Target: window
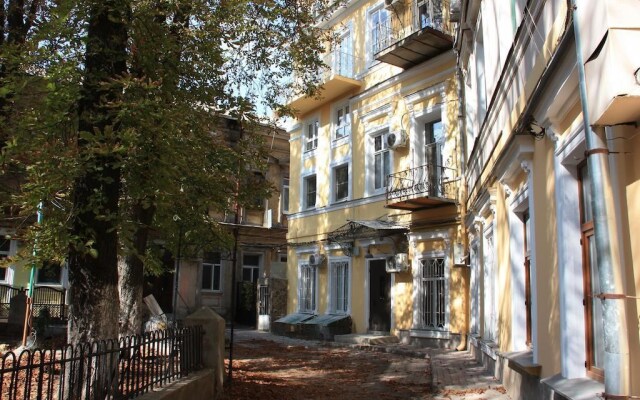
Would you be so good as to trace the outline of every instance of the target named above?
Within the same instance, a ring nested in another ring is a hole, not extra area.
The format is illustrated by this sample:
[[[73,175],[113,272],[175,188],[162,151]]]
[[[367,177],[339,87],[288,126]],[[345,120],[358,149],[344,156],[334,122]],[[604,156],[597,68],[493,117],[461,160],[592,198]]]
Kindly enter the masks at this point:
[[[318,146],[318,139],[319,121],[315,119],[314,121],[306,125],[305,140],[305,152],[309,152],[316,149]]]
[[[336,127],[335,129],[334,140],[338,140],[349,136],[351,131],[351,126],[350,109],[348,104],[338,108],[335,112],[335,123]]]
[[[283,177],[281,196],[282,212],[285,213],[289,211],[289,178],[288,177],[284,178]]]
[[[243,281],[248,282],[257,283],[259,278],[260,266],[260,255],[253,255],[245,254],[243,256],[242,279]]]
[[[391,29],[389,16],[387,11],[381,5],[369,12],[369,26],[371,34],[371,40],[370,47],[371,51],[369,55],[372,60],[374,55],[390,45]]]
[[[388,176],[391,172],[391,153],[387,146],[385,139],[385,134],[379,134],[373,138],[374,144],[374,189],[378,190],[386,188]]]
[[[45,262],[42,267],[37,270],[35,283],[41,285],[62,285],[62,267],[60,263],[54,262]]]
[[[441,120],[436,120],[425,124],[424,139],[424,153],[425,167],[428,171],[425,171],[425,176],[429,185],[429,195],[438,196],[442,194],[442,185],[441,178],[443,165],[442,154],[442,148],[444,140],[443,127]]]
[[[0,260],[2,260],[8,257],[10,253],[10,250],[11,240],[2,238],[0,238]],[[1,267],[0,268],[0,281],[2,281],[3,282],[7,280],[7,268]]]
[[[340,36],[336,45],[334,56],[334,66],[336,74],[348,77],[353,77],[353,57],[351,33],[348,29]]]
[[[530,219],[529,212],[527,211],[523,214],[524,234],[524,249],[525,289],[525,301],[526,337],[525,342],[527,346],[532,347],[532,320],[531,285],[531,268],[530,245]]]
[[[428,0],[418,0],[417,4],[418,10],[418,21],[420,29],[427,27],[438,29],[442,29],[443,24],[442,15],[442,4],[440,1]]]
[[[349,261],[345,260],[338,260],[334,261],[331,261],[330,265],[331,271],[331,305],[332,311],[336,313],[345,314],[349,312],[349,291],[350,287],[349,283],[350,279],[349,274]]]
[[[599,281],[594,233],[593,214],[591,199],[591,184],[586,163],[578,168],[579,176],[581,236],[583,267],[586,332],[587,359],[586,364],[588,374],[592,377],[600,380],[604,379],[604,339],[602,312],[602,301],[594,296],[601,292]]]
[[[307,264],[301,264],[300,267],[299,288],[299,308],[300,312],[315,312],[316,304],[316,268]]]
[[[349,164],[344,164],[334,168],[333,173],[333,177],[334,185],[333,183],[334,201],[337,202],[347,200],[349,195]]]
[[[306,208],[314,208],[316,205],[316,175],[311,175],[304,178],[304,189],[303,187],[304,199],[303,203]]]
[[[206,253],[204,259],[202,266],[202,289],[206,291],[214,291],[218,292],[222,291],[222,270],[220,253]]]
[[[432,329],[437,329],[441,330],[446,328],[446,306],[445,287],[446,283],[445,278],[445,262],[444,258],[427,258],[420,261],[421,265],[420,286],[420,296],[421,300],[420,307],[421,328]]]

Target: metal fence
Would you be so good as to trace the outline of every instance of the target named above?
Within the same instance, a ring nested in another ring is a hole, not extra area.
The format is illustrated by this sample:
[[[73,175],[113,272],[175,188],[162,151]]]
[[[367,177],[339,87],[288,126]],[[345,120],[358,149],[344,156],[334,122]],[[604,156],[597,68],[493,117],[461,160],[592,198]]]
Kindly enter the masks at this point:
[[[35,286],[33,292],[32,306],[33,308],[33,317],[39,317],[45,309],[51,319],[63,321],[67,321],[66,289],[47,286]],[[8,285],[0,284],[0,319],[7,319],[11,311],[11,300],[15,297],[21,294],[24,296],[24,302],[26,302],[26,289]]]
[[[202,368],[202,327],[163,330],[118,339],[79,344],[75,346],[69,345],[61,349],[47,349],[25,350],[18,354],[11,352],[4,354],[0,360],[0,396],[3,400],[32,399],[52,400],[73,399],[127,399],[134,398]]]

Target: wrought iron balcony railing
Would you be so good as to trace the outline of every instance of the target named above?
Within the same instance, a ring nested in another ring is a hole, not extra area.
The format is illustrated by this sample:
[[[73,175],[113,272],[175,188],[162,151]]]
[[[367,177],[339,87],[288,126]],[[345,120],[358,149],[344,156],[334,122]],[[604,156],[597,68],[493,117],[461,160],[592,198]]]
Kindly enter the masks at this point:
[[[418,167],[394,173],[389,175],[386,196],[388,205],[422,197],[428,197],[441,199],[445,202],[455,202],[457,197],[456,192],[456,182],[455,169],[433,164],[427,164]]]
[[[446,1],[440,0],[418,0],[406,8],[403,12],[398,14],[399,18],[393,13],[389,13],[394,17],[388,18],[373,27],[374,31],[372,37],[376,39],[374,52],[377,53],[387,48],[396,42],[405,38],[417,31],[426,28],[431,28],[445,33],[445,27],[443,15],[443,6]]]
[[[353,79],[356,77],[356,64],[357,58],[352,53],[338,50],[334,50],[323,57],[323,62],[326,67],[322,69],[322,80],[326,81],[337,75]]]
[[[453,43],[449,24],[445,21],[443,9],[448,4],[448,0],[418,0],[408,2],[398,11],[389,13],[389,17],[381,19],[379,23],[373,26],[371,34],[373,41],[373,52],[378,60],[405,68],[427,58],[433,57],[450,48]]]

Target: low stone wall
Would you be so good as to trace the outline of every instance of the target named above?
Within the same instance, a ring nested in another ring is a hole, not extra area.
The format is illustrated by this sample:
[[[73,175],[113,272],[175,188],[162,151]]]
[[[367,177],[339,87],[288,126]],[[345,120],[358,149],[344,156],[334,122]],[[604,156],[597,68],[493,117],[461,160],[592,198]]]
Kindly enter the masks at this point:
[[[205,369],[164,387],[157,389],[138,398],[141,400],[183,400],[206,399],[213,399],[221,393],[221,388],[217,392],[215,388],[214,370],[210,369]]]
[[[141,400],[183,400],[206,399],[215,399],[222,393],[224,380],[225,320],[209,307],[203,307],[184,319],[184,326],[191,326],[200,325],[203,329],[203,339],[202,360],[204,369],[140,397]]]

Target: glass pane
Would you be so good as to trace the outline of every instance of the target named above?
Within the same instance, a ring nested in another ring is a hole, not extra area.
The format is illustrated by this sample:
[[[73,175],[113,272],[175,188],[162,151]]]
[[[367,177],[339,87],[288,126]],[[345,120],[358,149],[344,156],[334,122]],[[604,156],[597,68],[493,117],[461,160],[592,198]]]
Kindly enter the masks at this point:
[[[594,220],[593,219],[591,192],[591,184],[588,172],[588,168],[586,164],[580,168],[581,191],[581,222],[583,223]]]
[[[2,239],[1,241],[0,239],[0,256],[4,255],[8,255],[8,254],[10,250],[10,240],[6,239]]]
[[[382,176],[383,185],[381,186],[386,187],[387,185],[388,176],[391,172],[391,161],[390,159],[391,155],[390,151],[385,151],[383,154],[384,161],[383,164],[384,165],[383,172],[383,178]]]
[[[212,288],[212,265],[208,264],[203,264],[202,269],[202,289],[209,290],[213,289]]]
[[[252,282],[252,269],[250,268],[243,268],[242,271],[242,281],[247,282]]]
[[[216,265],[213,269],[213,285],[212,289],[215,290],[221,290],[220,277],[221,279],[221,267],[220,265]]]
[[[382,187],[382,155],[380,154],[376,154],[374,158],[374,185],[375,189],[378,189]]]
[[[243,265],[250,266],[259,266],[260,264],[260,256],[258,255],[243,255]]]
[[[61,284],[61,266],[58,264],[49,263],[45,263],[44,266],[37,271],[37,277],[36,282],[42,284]]]
[[[0,281],[2,281],[6,280],[6,268],[2,267],[0,267]],[[0,260],[2,257],[3,256],[0,256]]]

